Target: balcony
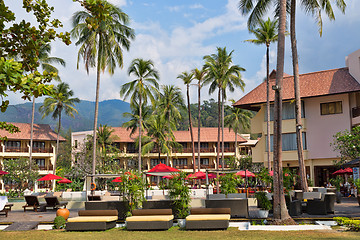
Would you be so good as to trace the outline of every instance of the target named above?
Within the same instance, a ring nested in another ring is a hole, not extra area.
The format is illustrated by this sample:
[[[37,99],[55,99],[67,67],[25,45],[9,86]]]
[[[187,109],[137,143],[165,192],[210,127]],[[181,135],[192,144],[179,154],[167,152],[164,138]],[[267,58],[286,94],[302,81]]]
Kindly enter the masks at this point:
[[[5,152],[23,152],[21,153],[29,152],[29,148],[27,147],[22,147],[24,148],[20,147],[9,147],[5,146]]]
[[[41,171],[52,171],[53,169],[53,165],[46,165],[44,166],[38,166],[40,172]]]
[[[224,152],[235,152],[235,147],[224,147]],[[222,151],[222,150],[220,147],[221,151]]]
[[[32,151],[34,153],[53,153],[53,148],[33,148]]]
[[[126,149],[126,153],[138,153],[138,150],[134,149]]]
[[[355,118],[360,116],[360,106],[358,107],[356,107],[352,108],[352,118]]]

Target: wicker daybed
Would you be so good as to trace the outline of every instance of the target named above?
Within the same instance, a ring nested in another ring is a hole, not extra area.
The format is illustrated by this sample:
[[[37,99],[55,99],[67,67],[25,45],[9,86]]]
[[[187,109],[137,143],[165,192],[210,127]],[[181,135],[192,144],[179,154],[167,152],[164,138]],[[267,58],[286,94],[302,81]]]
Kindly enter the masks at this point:
[[[112,228],[116,226],[116,222],[118,219],[118,214],[117,210],[80,210],[78,213],[79,217],[70,218],[67,220],[66,227],[66,231],[101,231],[106,230]]]
[[[230,215],[231,211],[230,208],[194,208],[190,210],[190,215],[186,217],[186,224],[185,226],[186,230],[226,230],[229,226]]]

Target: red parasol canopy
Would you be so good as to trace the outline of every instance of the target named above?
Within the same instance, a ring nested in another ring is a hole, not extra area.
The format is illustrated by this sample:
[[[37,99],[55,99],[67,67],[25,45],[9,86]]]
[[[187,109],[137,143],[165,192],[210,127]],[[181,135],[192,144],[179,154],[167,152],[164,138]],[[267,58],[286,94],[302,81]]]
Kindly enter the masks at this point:
[[[0,175],[4,175],[9,174],[8,172],[0,170]]]
[[[331,174],[335,175],[338,175],[349,174],[353,172],[352,168],[345,168],[347,169],[342,169],[338,170]]]
[[[217,177],[217,175],[213,173],[209,173],[208,176],[209,179],[212,179]]]
[[[58,181],[58,183],[72,183],[72,181],[66,178],[61,179],[63,180]]]
[[[236,173],[237,176],[245,177],[245,173],[246,173],[246,177],[255,177],[255,174],[247,170],[245,171],[242,170]]]
[[[121,177],[117,177],[113,180],[111,181],[113,182],[122,182],[122,178]]]
[[[174,177],[174,175],[166,175],[161,178],[168,179],[173,179]]]
[[[47,181],[59,179],[62,179],[62,177],[52,174],[48,174],[43,177],[37,180],[38,181]]]
[[[274,171],[270,171],[269,173],[271,177],[272,176],[274,175]],[[289,174],[285,173],[285,176],[289,176]]]
[[[178,172],[179,170],[175,168],[168,166],[162,163],[161,163],[157,165],[150,170],[149,169],[148,173],[159,172]]]

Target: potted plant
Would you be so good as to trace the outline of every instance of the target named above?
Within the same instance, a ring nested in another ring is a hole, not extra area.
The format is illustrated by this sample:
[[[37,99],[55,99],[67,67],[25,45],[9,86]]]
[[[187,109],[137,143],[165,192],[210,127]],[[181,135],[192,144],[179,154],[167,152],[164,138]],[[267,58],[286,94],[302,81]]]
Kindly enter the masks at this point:
[[[226,196],[231,193],[236,193],[237,191],[238,180],[234,177],[234,174],[227,174],[220,176],[220,184],[221,182],[220,189],[221,193],[224,193]]]
[[[256,198],[258,203],[258,207],[260,208],[259,213],[259,217],[262,218],[267,218],[270,210],[272,209],[272,204],[268,198],[266,192],[256,192],[255,195]]]
[[[169,180],[169,195],[170,199],[174,201],[173,206],[174,204],[175,215],[178,219],[178,223],[181,228],[185,228],[185,218],[189,215],[190,196],[190,190],[188,186],[185,182],[186,175],[183,171],[178,174],[174,175],[174,177],[173,178]]]
[[[335,186],[336,190],[336,201],[337,203],[341,203],[341,194],[340,190],[342,179],[340,176],[338,176],[335,178],[330,179],[330,183],[334,186]]]
[[[360,206],[360,179],[356,179],[358,180],[354,181],[354,185],[356,186],[357,192],[357,198],[359,206]]]

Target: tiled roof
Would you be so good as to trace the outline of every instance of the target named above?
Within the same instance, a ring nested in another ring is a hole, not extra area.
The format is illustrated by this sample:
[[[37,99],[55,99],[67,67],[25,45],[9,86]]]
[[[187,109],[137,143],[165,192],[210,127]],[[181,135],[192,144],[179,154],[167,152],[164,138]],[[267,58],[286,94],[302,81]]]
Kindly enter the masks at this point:
[[[12,134],[4,130],[0,129],[0,136],[3,137],[7,136],[7,139],[12,140],[30,140],[30,136],[31,124],[29,123],[10,123],[19,128],[20,132]],[[52,130],[48,124],[34,124],[33,133],[33,140],[55,140],[56,142],[57,137],[57,133],[56,133]],[[60,136],[59,139],[61,141],[65,141],[65,139],[64,138]]]
[[[130,135],[130,131],[126,130],[126,128],[118,127],[113,127],[114,131],[113,134],[117,137],[113,140],[116,142],[133,142],[138,136],[138,132],[137,132],[131,136]],[[200,139],[201,142],[217,142],[217,134],[218,128],[201,128],[200,131],[201,136]],[[174,134],[177,142],[191,142],[191,138],[190,133],[189,131],[175,131]],[[228,128],[227,127],[224,131],[224,141],[227,142],[234,142],[235,140],[235,134],[231,129],[230,133]],[[198,131],[196,127],[195,129],[194,127],[193,132],[194,141],[197,142]],[[239,135],[238,136],[237,138],[239,143],[246,142],[246,140]]]
[[[300,74],[300,92],[301,98],[304,98],[320,96],[353,92],[360,91],[360,85],[350,74],[347,68],[335,69],[322,71],[303,74]],[[241,108],[250,109],[254,108],[254,105],[260,104],[266,102],[266,82],[263,82],[258,86],[235,103],[234,105]],[[293,76],[288,76],[283,78],[283,100],[294,99],[294,83]],[[274,100],[275,91],[271,89],[271,85],[275,85],[275,79],[270,82],[270,101]]]

